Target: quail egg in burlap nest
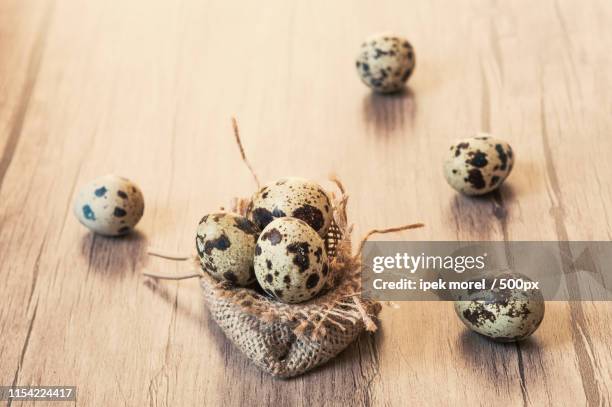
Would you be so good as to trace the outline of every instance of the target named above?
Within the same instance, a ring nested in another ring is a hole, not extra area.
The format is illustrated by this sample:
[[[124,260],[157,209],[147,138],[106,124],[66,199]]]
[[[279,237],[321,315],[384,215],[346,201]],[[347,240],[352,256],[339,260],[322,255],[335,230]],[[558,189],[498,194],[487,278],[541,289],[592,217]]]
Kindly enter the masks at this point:
[[[224,280],[240,286],[250,285],[256,281],[253,266],[253,258],[259,231],[257,227],[245,217],[233,213],[219,212],[204,216],[198,225],[196,237],[196,248],[202,269],[218,280]]]
[[[281,301],[289,303],[296,303],[306,301],[316,296],[326,284],[329,274],[328,260],[323,239],[305,222],[295,218],[286,217],[276,219],[268,224],[259,237],[255,251],[255,273],[260,286],[271,296]]]
[[[294,177],[281,179],[266,185],[257,191],[253,197],[247,216],[262,230],[276,218],[291,217],[303,220],[318,233],[321,237],[325,237],[332,221],[332,208],[328,194],[319,184],[305,179]]]

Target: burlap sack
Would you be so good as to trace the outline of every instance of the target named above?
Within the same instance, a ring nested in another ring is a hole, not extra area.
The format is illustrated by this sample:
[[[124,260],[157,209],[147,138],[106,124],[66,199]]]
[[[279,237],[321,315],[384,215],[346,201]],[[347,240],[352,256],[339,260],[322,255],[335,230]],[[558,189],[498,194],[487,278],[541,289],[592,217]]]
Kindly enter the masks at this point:
[[[326,240],[326,244],[330,261],[330,280],[323,294],[307,302],[298,304],[287,304],[276,301],[253,289],[232,286],[215,280],[205,272],[200,278],[205,300],[213,318],[232,342],[259,368],[275,377],[287,378],[302,374],[328,361],[337,355],[356,339],[364,330],[376,331],[375,319],[381,308],[377,302],[361,299],[359,295],[361,286],[360,271],[360,254],[353,256],[350,235],[350,227],[347,222],[346,213],[347,196],[339,183],[341,194],[339,199],[332,195],[334,210],[334,222]],[[245,216],[248,201],[238,200],[234,208],[235,212]]]

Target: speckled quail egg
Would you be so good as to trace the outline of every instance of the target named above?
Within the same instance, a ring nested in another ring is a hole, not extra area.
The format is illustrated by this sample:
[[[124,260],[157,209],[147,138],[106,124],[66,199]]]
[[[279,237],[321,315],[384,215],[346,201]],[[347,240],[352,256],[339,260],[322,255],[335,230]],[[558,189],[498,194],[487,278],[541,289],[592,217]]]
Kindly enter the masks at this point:
[[[281,301],[289,303],[296,303],[306,301],[317,295],[327,282],[329,271],[326,252],[323,240],[311,227],[301,220],[289,217],[276,219],[268,224],[259,237],[255,251],[255,273],[260,286],[270,295]]]
[[[73,209],[78,220],[89,229],[101,235],[116,236],[127,234],[139,222],[144,212],[144,200],[142,192],[134,183],[127,179],[119,176],[110,174],[96,179],[83,186],[75,198]]]
[[[455,301],[454,306],[457,315],[468,328],[480,334],[488,337],[496,341],[507,342],[519,341],[528,337],[536,331],[543,319],[545,310],[545,304],[543,296],[539,289],[494,289],[472,291],[462,300]],[[525,276],[514,273],[505,273],[494,277],[498,279],[521,279],[525,281],[532,281]],[[488,277],[487,282],[487,287],[491,287],[493,277]]]
[[[512,148],[507,142],[494,138],[486,134],[480,134],[479,136],[458,141],[450,147],[449,156],[444,163],[444,174],[448,183],[457,191],[467,195],[481,195],[492,191],[499,187],[509,175],[513,167],[514,155]]]
[[[380,34],[368,38],[361,46],[356,62],[357,71],[362,81],[376,92],[385,93],[396,92],[403,88],[404,84],[412,74],[415,66],[415,55],[412,45],[404,38],[389,34]]]
[[[261,229],[265,228],[274,218],[293,217],[303,220],[315,230],[321,237],[325,237],[332,220],[332,207],[328,196],[321,186],[314,182],[295,177],[291,177],[278,180],[263,187],[252,197],[252,202],[248,212],[248,217]]]
[[[245,217],[233,213],[219,212],[204,216],[199,223],[196,236],[196,247],[202,269],[218,280],[224,280],[240,286],[251,285],[255,280],[253,261],[259,231],[255,225]]]

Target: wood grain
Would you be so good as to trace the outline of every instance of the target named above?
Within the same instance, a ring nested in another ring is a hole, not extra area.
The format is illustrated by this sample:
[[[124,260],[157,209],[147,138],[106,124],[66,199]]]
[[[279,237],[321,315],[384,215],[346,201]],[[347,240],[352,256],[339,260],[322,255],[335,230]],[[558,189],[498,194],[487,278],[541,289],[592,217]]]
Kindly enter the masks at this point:
[[[364,337],[330,364],[295,380],[277,381],[263,375],[233,348],[208,316],[195,281],[148,284],[141,271],[179,271],[182,265],[146,258],[148,245],[180,252],[192,251],[195,226],[201,215],[228,203],[233,196],[248,196],[255,188],[233,142],[230,115],[238,116],[246,152],[263,181],[293,174],[325,182],[331,171],[344,181],[351,196],[349,214],[358,236],[371,228],[421,221],[428,227],[398,235],[396,239],[435,240],[610,240],[612,236],[612,108],[612,3],[603,0],[513,1],[297,1],[240,2],[236,0],[192,1],[4,0],[0,10],[0,384],[77,385],[79,405],[397,405],[607,405],[612,403],[611,303],[548,303],[544,323],[533,338],[520,344],[497,345],[465,331],[449,303],[405,303],[384,309],[380,333]],[[511,142],[519,161],[508,183],[494,196],[474,200],[456,195],[443,180],[440,163],[450,142],[479,130],[492,132]],[[137,233],[123,240],[90,235],[71,215],[71,200],[80,184],[111,171],[134,179],[144,190],[147,208]],[[409,36],[417,52],[417,68],[406,93],[389,97],[373,95],[357,80],[352,61],[361,39],[377,31],[394,31]]]

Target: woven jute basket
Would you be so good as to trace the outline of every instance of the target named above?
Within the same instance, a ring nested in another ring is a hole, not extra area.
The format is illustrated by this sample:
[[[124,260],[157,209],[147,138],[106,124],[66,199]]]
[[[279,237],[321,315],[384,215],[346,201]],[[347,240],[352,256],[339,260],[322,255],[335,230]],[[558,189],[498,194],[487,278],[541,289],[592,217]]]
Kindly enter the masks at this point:
[[[361,241],[355,254],[352,253],[351,231],[352,227],[347,220],[347,209],[348,196],[341,182],[333,176],[331,179],[338,188],[338,194],[330,193],[333,210],[333,221],[325,241],[329,264],[330,274],[328,281],[321,294],[307,302],[295,304],[286,304],[269,297],[256,287],[239,287],[226,282],[220,282],[201,269],[198,260],[193,257],[197,272],[183,277],[170,277],[144,273],[151,277],[173,279],[199,277],[206,305],[212,317],[231,341],[259,368],[277,378],[288,378],[300,375],[323,364],[336,356],[365,331],[373,332],[377,330],[376,319],[382,307],[378,302],[361,298],[361,252],[368,237],[376,233],[386,233],[421,227],[421,223],[394,228],[370,231]],[[235,199],[231,211],[246,217],[250,201],[246,199]],[[258,186],[260,182],[247,160],[234,122],[235,135],[243,160],[251,171]]]

